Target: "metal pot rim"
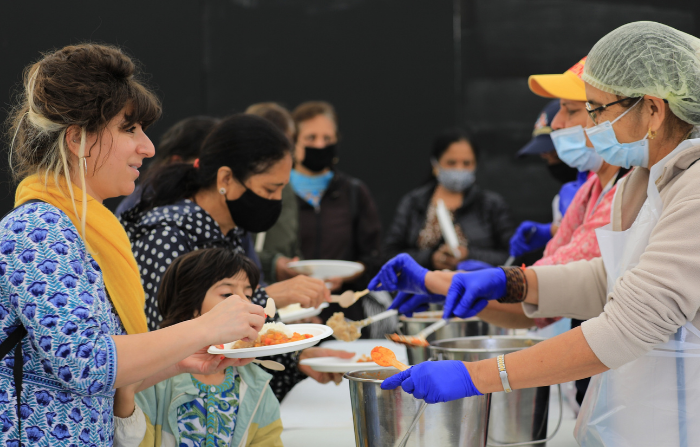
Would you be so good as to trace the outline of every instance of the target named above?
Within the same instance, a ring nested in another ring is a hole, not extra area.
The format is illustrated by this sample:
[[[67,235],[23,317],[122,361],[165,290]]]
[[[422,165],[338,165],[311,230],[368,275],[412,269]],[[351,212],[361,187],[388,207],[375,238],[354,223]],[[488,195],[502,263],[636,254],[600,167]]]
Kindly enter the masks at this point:
[[[529,346],[517,347],[487,348],[472,348],[468,349],[462,348],[451,348],[439,346],[440,344],[459,340],[474,340],[497,339],[520,340],[528,340],[535,341],[538,343],[546,340],[546,338],[538,337],[500,335],[494,336],[484,336],[462,337],[448,339],[438,340],[431,342],[429,348],[432,351],[455,352],[472,352],[476,353],[495,352],[504,352],[516,351],[528,348]]]
[[[401,315],[398,320],[402,322],[419,323],[423,322],[427,323],[431,323],[436,322],[442,319],[440,316],[434,317],[408,317]],[[473,322],[484,321],[477,317],[476,316],[465,319],[454,317],[449,319],[450,323],[461,322]]]
[[[380,371],[385,371],[383,370],[365,370],[359,369],[361,370],[356,370],[347,372],[342,376],[349,381],[380,384],[384,381],[379,379],[363,378],[356,377],[349,374],[360,372],[366,372],[370,373]],[[399,370],[394,368],[398,374]]]

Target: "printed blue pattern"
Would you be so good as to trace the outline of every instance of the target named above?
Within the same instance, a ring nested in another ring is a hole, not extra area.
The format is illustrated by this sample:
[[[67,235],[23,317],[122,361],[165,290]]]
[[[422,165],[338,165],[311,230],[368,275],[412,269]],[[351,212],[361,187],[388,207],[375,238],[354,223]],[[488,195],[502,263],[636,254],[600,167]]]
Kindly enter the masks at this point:
[[[192,382],[198,390],[198,397],[178,407],[177,412],[177,422],[180,439],[178,447],[224,447],[230,445],[235,427],[239,405],[240,387],[241,378],[233,366],[226,369],[225,380],[219,385],[206,385],[191,375]]]
[[[113,400],[117,363],[116,348],[111,336],[126,333],[105,292],[102,274],[98,264],[86,251],[85,244],[69,218],[60,209],[45,203],[30,203],[19,208],[0,221],[0,343],[21,324],[29,331],[22,344],[24,363],[24,380],[20,416],[22,420],[21,444],[35,446],[68,446],[113,445]],[[14,382],[12,378],[13,352],[0,362],[0,445],[20,446],[17,428]]]

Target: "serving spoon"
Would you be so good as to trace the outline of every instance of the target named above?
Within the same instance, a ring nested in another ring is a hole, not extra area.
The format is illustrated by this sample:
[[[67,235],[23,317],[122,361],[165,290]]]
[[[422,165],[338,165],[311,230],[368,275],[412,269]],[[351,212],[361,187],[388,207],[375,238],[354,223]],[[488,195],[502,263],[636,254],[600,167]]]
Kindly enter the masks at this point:
[[[371,350],[371,354],[372,360],[377,364],[384,367],[388,367],[393,366],[401,371],[409,370],[409,366],[408,366],[397,360],[394,352],[387,348],[381,346],[377,346]]]
[[[429,344],[427,337],[436,331],[447,325],[450,321],[447,319],[441,319],[422,330],[414,336],[409,336],[397,334],[385,334],[385,337],[389,340],[398,343],[410,346],[427,347]]]
[[[346,291],[339,295],[331,295],[331,303],[338,303],[341,307],[345,308],[349,307],[362,297],[368,294],[370,290],[366,289],[359,292],[354,292],[350,290]]]

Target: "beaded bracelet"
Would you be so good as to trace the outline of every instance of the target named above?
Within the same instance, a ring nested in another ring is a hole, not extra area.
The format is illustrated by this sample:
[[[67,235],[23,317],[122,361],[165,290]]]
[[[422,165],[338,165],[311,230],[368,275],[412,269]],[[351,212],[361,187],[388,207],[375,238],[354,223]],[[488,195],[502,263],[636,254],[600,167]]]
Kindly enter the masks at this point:
[[[500,267],[504,272],[506,276],[506,291],[505,295],[497,300],[499,303],[522,303],[527,296],[528,290],[528,283],[524,272],[524,268],[518,267]]]

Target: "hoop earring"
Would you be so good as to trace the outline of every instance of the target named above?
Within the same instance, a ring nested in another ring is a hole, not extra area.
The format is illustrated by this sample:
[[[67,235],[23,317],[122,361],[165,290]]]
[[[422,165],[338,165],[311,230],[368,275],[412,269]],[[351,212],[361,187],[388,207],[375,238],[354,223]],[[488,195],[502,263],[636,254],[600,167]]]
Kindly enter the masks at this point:
[[[656,131],[652,131],[649,127],[648,133],[647,135],[649,140],[653,140],[656,136]]]
[[[222,187],[222,188],[219,189],[219,193],[222,195],[225,195],[226,193],[226,189]]]

